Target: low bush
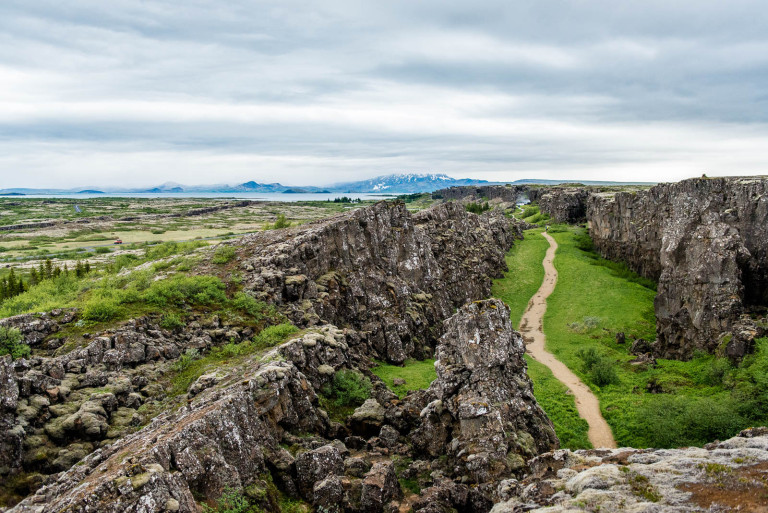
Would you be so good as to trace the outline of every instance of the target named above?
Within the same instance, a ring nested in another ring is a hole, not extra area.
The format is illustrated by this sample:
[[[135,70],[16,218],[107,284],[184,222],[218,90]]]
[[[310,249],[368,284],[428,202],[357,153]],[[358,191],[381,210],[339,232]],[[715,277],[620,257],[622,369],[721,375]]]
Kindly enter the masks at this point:
[[[120,304],[120,300],[114,297],[109,297],[101,295],[96,295],[87,301],[83,309],[82,317],[86,320],[98,322],[106,322],[118,318],[122,311]]]
[[[183,319],[180,314],[174,313],[169,313],[162,316],[160,323],[161,327],[165,329],[172,330],[178,329],[184,327],[185,323]]]
[[[30,355],[31,351],[30,347],[24,342],[22,334],[18,329],[11,327],[0,326],[0,356],[9,355],[14,359],[24,358]]]
[[[739,409],[738,405],[727,393],[709,397],[674,396],[665,394],[656,396],[651,400],[646,401],[637,409],[634,430],[642,437],[646,438],[646,444],[664,448],[702,445],[717,439],[723,440],[734,436],[748,423],[746,419],[737,413]]]
[[[299,330],[293,325],[288,323],[284,323],[264,328],[260,333],[254,337],[253,342],[254,346],[258,350],[269,348],[285,341],[290,335],[294,334]]]
[[[254,321],[258,322],[266,318],[273,318],[277,316],[277,310],[273,305],[257,300],[248,294],[241,292],[237,292],[232,301],[232,307],[245,313],[252,317]]]
[[[356,407],[362,405],[363,402],[370,397],[372,386],[370,379],[353,370],[342,370],[335,373],[332,382],[324,387],[323,392],[328,398],[332,399],[335,406],[340,407]]]
[[[208,276],[197,276],[175,275],[170,278],[152,282],[151,286],[145,291],[143,299],[149,304],[160,307],[175,306],[181,306],[189,304],[205,305],[224,304],[227,300],[225,292],[225,286],[218,277]]]
[[[265,230],[269,230],[286,228],[291,226],[291,222],[287,220],[286,216],[283,214],[278,214],[275,223],[270,225],[268,222],[265,226]]]
[[[216,502],[216,507],[214,508],[204,504],[203,507],[203,513],[249,513],[251,510],[251,505],[249,501],[242,491],[226,487],[223,493]]]
[[[196,349],[188,349],[172,364],[172,370],[178,372],[182,372],[190,367],[190,366],[199,356],[199,351]]]
[[[225,264],[229,262],[235,258],[236,252],[235,248],[231,246],[222,246],[217,247],[214,253],[213,257],[211,261],[215,264]]]
[[[483,203],[477,202],[478,203],[473,202],[467,203],[465,206],[466,211],[471,213],[480,214],[491,209],[489,204],[487,201]]]
[[[523,219],[531,217],[539,213],[539,207],[536,205],[530,204],[523,207],[519,217]]]
[[[585,350],[580,350],[575,354],[583,361],[583,372],[589,375],[592,382],[596,385],[601,387],[619,383],[619,376],[614,363],[610,358],[599,353],[596,349],[591,347]]]

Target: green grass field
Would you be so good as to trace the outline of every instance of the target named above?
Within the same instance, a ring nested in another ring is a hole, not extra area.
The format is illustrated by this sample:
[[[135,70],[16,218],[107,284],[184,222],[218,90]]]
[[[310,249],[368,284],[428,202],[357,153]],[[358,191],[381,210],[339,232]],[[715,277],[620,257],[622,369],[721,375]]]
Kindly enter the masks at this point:
[[[540,287],[544,277],[542,262],[549,244],[540,234],[543,229],[533,229],[525,232],[525,239],[517,242],[506,255],[508,270],[503,279],[497,280],[492,285],[492,295],[504,301],[510,307],[513,326],[517,329],[523,314],[530,299]]]

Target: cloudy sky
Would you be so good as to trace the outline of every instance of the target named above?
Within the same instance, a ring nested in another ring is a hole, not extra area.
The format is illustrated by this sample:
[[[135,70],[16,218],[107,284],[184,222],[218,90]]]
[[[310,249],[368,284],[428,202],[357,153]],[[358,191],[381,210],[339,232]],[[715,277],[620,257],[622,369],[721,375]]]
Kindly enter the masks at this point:
[[[533,178],[669,181],[697,175],[768,174],[768,12],[763,1],[679,0],[607,1],[492,0],[477,2],[442,0],[375,1],[117,0],[3,0],[0,4],[0,188],[19,186],[148,185],[168,181],[187,183],[234,183],[249,180],[318,185],[397,172],[444,172],[452,176],[505,180]]]

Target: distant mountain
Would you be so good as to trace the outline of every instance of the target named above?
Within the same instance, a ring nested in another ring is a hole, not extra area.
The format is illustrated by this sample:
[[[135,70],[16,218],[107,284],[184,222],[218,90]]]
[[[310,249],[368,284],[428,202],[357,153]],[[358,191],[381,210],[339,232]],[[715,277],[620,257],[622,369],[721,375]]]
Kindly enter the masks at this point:
[[[67,194],[105,194],[114,193],[129,194],[160,193],[167,194],[184,193],[188,194],[201,193],[276,193],[299,194],[305,193],[338,194],[349,193],[398,194],[428,192],[454,186],[493,185],[507,183],[473,179],[456,179],[440,173],[419,174],[415,173],[385,175],[365,180],[340,183],[325,187],[299,185],[295,186],[287,186],[277,182],[269,183],[260,183],[253,180],[234,185],[223,184],[203,185],[187,185],[171,182],[149,188],[123,188],[51,189],[12,188],[0,189],[0,195],[31,195],[40,194],[44,195]],[[548,185],[577,182],[586,185],[651,185],[650,183],[634,182],[521,179],[510,183],[517,184],[544,184]]]
[[[455,179],[443,174],[411,174],[394,174],[381,176],[361,181],[336,184],[331,186],[331,190],[338,192],[361,193],[404,193],[431,192],[438,189],[454,186],[477,185],[487,185],[492,183],[484,180],[464,179]]]

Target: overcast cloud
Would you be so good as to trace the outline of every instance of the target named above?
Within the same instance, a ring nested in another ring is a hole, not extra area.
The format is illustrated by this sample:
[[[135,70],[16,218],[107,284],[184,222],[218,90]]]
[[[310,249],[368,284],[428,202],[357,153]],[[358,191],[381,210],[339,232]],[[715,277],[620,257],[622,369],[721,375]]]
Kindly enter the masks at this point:
[[[768,10],[761,1],[492,1],[476,2],[436,0],[377,1],[111,0],[3,0],[0,4],[0,188],[21,186],[152,185],[167,181],[187,183],[237,183],[248,180],[319,185],[398,172],[444,172],[452,176],[505,180],[533,178],[666,181],[701,175],[768,174]]]

